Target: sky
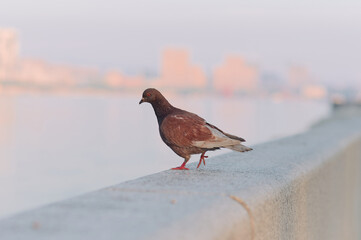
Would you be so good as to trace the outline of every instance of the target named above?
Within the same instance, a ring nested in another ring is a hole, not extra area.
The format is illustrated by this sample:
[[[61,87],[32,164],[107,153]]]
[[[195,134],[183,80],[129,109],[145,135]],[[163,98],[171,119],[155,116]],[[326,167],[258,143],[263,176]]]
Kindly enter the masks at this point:
[[[62,63],[99,68],[105,70],[117,69],[129,73],[157,74],[159,70],[160,54],[165,47],[176,47],[190,49],[193,63],[200,64],[210,74],[213,67],[221,63],[227,54],[236,54],[245,58],[251,64],[258,66],[261,70],[284,74],[291,65],[305,66],[319,81],[331,84],[348,84],[361,85],[361,0],[304,0],[300,1],[288,0],[224,0],[220,1],[190,0],[175,1],[159,0],[89,0],[85,1],[69,0],[31,0],[2,0],[0,10],[0,27],[12,27],[18,30],[21,41],[21,55],[25,57],[38,58],[57,63]]]

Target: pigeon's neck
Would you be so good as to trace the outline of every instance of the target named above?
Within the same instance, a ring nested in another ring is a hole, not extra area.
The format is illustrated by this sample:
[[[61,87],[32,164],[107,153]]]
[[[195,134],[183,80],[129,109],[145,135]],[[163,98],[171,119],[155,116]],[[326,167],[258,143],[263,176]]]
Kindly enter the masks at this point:
[[[154,102],[152,102],[152,105],[158,121],[159,126],[160,126],[164,118],[174,110],[174,107],[163,97]]]

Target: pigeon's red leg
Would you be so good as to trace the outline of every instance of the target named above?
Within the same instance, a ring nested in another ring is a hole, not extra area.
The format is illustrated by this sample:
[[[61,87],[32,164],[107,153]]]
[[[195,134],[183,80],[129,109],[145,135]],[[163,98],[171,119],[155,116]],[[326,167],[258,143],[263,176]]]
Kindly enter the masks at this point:
[[[185,158],[185,159],[181,166],[179,167],[173,168],[170,170],[188,170],[190,169],[185,167],[185,166],[189,159],[190,158]]]
[[[208,156],[203,155],[206,153],[204,152],[203,152],[200,158],[200,160],[197,167],[198,169],[202,162],[203,161],[204,166],[205,164],[205,158],[208,158]]]

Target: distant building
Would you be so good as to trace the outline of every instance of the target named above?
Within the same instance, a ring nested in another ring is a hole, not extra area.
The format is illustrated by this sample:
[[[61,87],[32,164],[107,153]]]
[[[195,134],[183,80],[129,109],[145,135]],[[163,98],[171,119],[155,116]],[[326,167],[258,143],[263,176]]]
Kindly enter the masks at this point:
[[[106,85],[112,88],[137,88],[144,87],[145,83],[145,79],[144,77],[140,75],[132,76],[127,76],[115,70],[107,72],[104,77]]]
[[[11,77],[11,72],[15,70],[14,69],[18,63],[19,45],[18,37],[16,31],[13,29],[0,29],[0,80],[9,80],[7,79]]]
[[[124,77],[120,72],[113,70],[108,72],[107,72],[104,77],[105,82],[107,86],[114,88],[119,88],[123,87],[124,83]]]
[[[290,67],[288,71],[288,85],[291,89],[298,90],[304,86],[304,85],[312,83],[313,81],[312,77],[309,71],[306,67],[294,65]]]
[[[170,48],[165,50],[162,55],[160,80],[159,78],[156,84],[162,87],[181,88],[202,88],[206,86],[206,77],[204,72],[200,66],[195,65],[190,62],[190,56],[188,51],[180,49],[174,49]]]
[[[270,94],[273,94],[281,91],[284,87],[284,80],[277,74],[273,72],[267,71],[266,72],[262,72],[262,74],[260,74],[260,82],[259,84],[261,89],[265,91]]]
[[[326,97],[328,93],[326,88],[315,79],[306,67],[293,65],[289,68],[288,77],[288,86],[292,92],[292,93],[306,98],[315,99],[321,99]]]
[[[251,92],[257,89],[258,83],[258,71],[256,67],[246,64],[244,60],[237,56],[229,56],[225,59],[224,63],[214,69],[213,76],[213,84],[214,88],[218,91],[232,93],[238,91],[247,92]]]
[[[325,87],[321,85],[317,84],[308,84],[304,86],[303,86],[301,90],[301,92],[302,96],[307,98],[314,99],[322,99],[326,97],[327,95],[327,91]]]
[[[356,101],[359,103],[361,103],[361,90],[359,89],[356,97]]]
[[[17,82],[27,84],[27,85],[44,86],[50,87],[57,86],[65,86],[70,87],[87,84],[91,83],[99,77],[99,73],[98,70],[89,68],[83,68],[66,65],[56,64],[51,64],[45,61],[32,59],[22,59],[20,62],[16,72],[13,75],[13,80]]]
[[[17,32],[12,29],[0,29],[0,81],[19,84],[23,84],[23,86],[42,86],[40,87],[74,86],[81,85],[92,81],[99,77],[99,74],[97,70],[89,68],[82,68],[58,64],[51,64],[45,61],[33,59],[24,59],[19,57],[19,42]]]

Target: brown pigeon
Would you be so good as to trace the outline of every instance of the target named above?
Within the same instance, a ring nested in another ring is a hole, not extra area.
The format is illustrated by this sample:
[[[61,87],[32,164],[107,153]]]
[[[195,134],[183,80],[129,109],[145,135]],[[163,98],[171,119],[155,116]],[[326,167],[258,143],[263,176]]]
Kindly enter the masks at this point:
[[[157,90],[153,88],[148,88],[143,93],[142,98],[139,103],[148,102],[153,106],[158,122],[160,135],[163,141],[178,155],[184,158],[184,163],[179,167],[171,169],[176,170],[190,170],[185,167],[192,154],[201,154],[200,160],[197,167],[198,168],[202,162],[205,166],[206,151],[216,150],[222,148],[226,148],[241,152],[250,151],[252,149],[240,143],[246,141],[244,139],[224,132],[215,126],[207,122],[202,118],[195,114],[172,106],[162,94]]]

